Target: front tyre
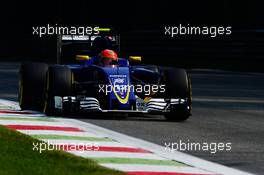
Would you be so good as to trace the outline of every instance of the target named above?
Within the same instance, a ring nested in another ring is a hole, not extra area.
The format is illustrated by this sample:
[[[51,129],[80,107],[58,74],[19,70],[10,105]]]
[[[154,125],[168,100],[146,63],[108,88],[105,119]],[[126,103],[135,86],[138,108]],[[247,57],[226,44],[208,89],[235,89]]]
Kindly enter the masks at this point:
[[[55,66],[50,66],[48,71],[47,73],[46,80],[45,99],[45,103],[43,111],[45,113],[48,115],[53,115],[59,113],[59,110],[55,108],[55,101],[54,97],[57,96],[62,97],[67,96],[71,96],[72,94],[72,90],[73,78],[72,73],[69,67],[61,65],[53,65]]]
[[[191,94],[191,85],[190,80],[187,73],[184,69],[174,68],[166,68],[168,69],[164,69],[163,76],[164,76],[164,80],[166,87],[166,93],[165,97],[171,99],[175,98],[176,99],[184,99],[186,102],[182,104],[178,104],[173,106],[170,112],[164,115],[167,120],[172,121],[184,121],[188,119],[191,114],[192,95]]]
[[[45,81],[46,73],[48,69],[48,65],[44,63],[25,62],[21,64],[19,73],[20,77],[19,82],[19,92],[18,96],[20,108],[23,110],[33,110],[40,111],[43,109],[44,101],[44,93]]]

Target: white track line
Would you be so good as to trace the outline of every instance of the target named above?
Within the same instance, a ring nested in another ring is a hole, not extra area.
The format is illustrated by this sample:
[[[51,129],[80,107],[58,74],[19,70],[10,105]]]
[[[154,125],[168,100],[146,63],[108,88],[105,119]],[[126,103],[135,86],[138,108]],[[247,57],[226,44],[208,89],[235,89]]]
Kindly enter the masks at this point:
[[[57,127],[62,126],[60,122],[55,122],[57,121],[52,122],[38,121],[29,121],[17,120],[16,122],[15,120],[15,125],[22,125],[37,126],[55,126]],[[0,120],[0,124],[3,125],[13,125],[14,123],[14,121],[10,120]],[[64,126],[62,127],[71,127],[73,126],[69,124]]]
[[[0,113],[0,116],[7,117],[7,116],[10,117],[19,117],[17,116],[21,117],[19,116],[28,117],[32,117],[30,118],[35,117],[47,117],[42,114],[10,114]]]
[[[144,153],[132,153],[116,152],[112,152],[102,151],[98,152],[94,151],[87,151],[83,152],[79,151],[66,151],[72,153],[79,156],[87,158],[92,157],[105,158],[109,157],[118,158],[125,158],[123,157],[130,158],[138,158],[154,160],[167,160],[169,159],[158,156],[154,154]]]
[[[28,135],[54,135],[71,136],[80,136],[91,137],[102,138],[106,138],[101,136],[100,136],[96,134],[89,132],[71,132],[57,131],[41,130],[16,130],[18,131]]]
[[[29,119],[27,120],[32,119],[37,119],[35,118],[42,119],[47,119],[49,121],[54,121],[48,117],[44,116],[42,115],[44,114],[40,115],[27,115],[23,114],[13,115],[1,115],[0,113],[0,121],[2,117],[3,118],[7,118],[5,117],[14,118],[19,118],[17,117],[24,119]]]
[[[213,174],[207,171],[191,167],[185,166],[167,166],[159,165],[161,166],[149,165],[144,165],[132,164],[134,165],[128,164],[117,164],[105,163],[101,163],[102,166],[127,172],[135,171],[135,169],[140,171],[149,172],[174,172],[181,173],[200,174]]]
[[[10,107],[13,109],[18,110],[20,110],[19,104],[18,103],[13,101],[0,99],[0,104],[5,106]]]

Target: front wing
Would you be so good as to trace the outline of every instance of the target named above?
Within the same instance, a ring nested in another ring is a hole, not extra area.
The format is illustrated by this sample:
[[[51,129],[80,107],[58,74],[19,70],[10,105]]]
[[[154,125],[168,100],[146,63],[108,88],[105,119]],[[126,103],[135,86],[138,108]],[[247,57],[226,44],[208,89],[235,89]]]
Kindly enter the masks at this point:
[[[65,96],[63,97],[57,96],[54,97],[55,105],[54,103],[56,111],[65,112],[97,112],[130,113],[142,113],[159,114],[177,111],[178,108],[186,108],[188,111],[190,107],[191,106],[187,105],[187,99],[175,98],[168,99],[160,98],[153,98],[146,100],[137,97],[135,106],[131,106],[131,110],[119,110],[105,109],[101,109],[99,100],[93,97],[83,97]]]

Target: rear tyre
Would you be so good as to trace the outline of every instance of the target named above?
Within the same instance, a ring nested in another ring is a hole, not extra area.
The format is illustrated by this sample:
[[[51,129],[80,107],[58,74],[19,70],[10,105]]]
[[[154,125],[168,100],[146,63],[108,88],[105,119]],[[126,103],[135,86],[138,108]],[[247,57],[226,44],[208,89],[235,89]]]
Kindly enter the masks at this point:
[[[44,101],[44,93],[45,81],[46,73],[48,69],[48,65],[44,63],[38,63],[29,62],[25,63],[22,63],[20,67],[20,71],[19,90],[19,94],[18,96],[20,108],[23,110],[33,110],[40,111],[43,109]]]
[[[175,105],[173,109],[172,108],[170,113],[165,114],[165,118],[170,121],[184,121],[188,119],[191,114],[191,102],[192,104],[191,89],[190,79],[187,74],[187,73],[184,69],[172,68],[167,68],[169,69],[164,69],[164,80],[166,87],[166,93],[165,97],[170,99],[173,98],[178,98],[187,100],[187,102],[183,104],[181,104]]]
[[[43,110],[43,112],[47,114],[48,115],[53,115],[62,112],[55,108],[55,101],[54,97],[57,96],[63,97],[64,96],[71,96],[72,94],[72,90],[73,78],[71,70],[66,66],[59,65],[55,65],[49,67],[46,78],[45,100],[45,104]]]

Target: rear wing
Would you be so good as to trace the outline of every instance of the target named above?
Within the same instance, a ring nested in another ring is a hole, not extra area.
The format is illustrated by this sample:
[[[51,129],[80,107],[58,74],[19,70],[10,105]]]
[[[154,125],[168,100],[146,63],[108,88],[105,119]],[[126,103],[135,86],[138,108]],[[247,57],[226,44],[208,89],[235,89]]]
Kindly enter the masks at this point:
[[[119,53],[120,51],[120,36],[118,35],[57,35],[57,61],[56,59],[57,64],[61,64],[63,61],[63,57],[67,56],[70,57],[75,54],[79,52],[78,51],[82,52],[86,51],[88,52],[92,50],[93,42],[97,37],[107,37],[111,42],[112,49]],[[91,55],[89,56],[93,56],[95,55]]]

